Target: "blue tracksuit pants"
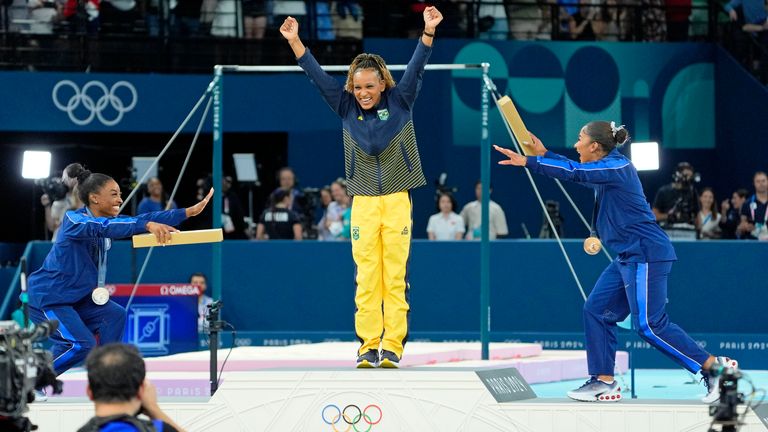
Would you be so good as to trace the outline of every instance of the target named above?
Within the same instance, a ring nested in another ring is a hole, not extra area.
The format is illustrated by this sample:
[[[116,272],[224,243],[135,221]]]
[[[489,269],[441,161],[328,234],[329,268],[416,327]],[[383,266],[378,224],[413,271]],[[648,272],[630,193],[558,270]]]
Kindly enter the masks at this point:
[[[82,363],[91,349],[97,345],[97,336],[99,345],[121,341],[125,330],[126,310],[114,301],[110,301],[104,305],[96,305],[89,296],[72,305],[57,305],[48,307],[43,310],[29,307],[30,318],[35,324],[48,320],[56,320],[60,322],[58,328],[50,337],[53,343],[52,350],[54,361],[54,371],[59,375],[72,367]]]
[[[667,281],[673,262],[627,263],[614,260],[602,273],[584,306],[584,322],[589,375],[614,375],[615,357],[617,346],[617,323],[622,321],[631,313],[634,327],[642,338],[674,361],[693,373],[700,371],[702,365],[709,356],[683,329],[670,321],[665,311],[665,305],[667,301]]]

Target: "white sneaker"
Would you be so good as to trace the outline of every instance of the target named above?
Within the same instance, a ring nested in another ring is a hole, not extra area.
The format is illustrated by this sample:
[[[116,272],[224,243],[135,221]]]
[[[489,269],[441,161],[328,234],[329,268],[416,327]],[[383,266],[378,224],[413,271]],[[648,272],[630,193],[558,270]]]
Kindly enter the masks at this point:
[[[35,389],[34,391],[35,397],[34,401],[37,402],[44,402],[48,400],[47,394],[46,393],[44,389],[40,389],[40,390]]]
[[[584,402],[619,402],[622,398],[621,393],[621,389],[615,379],[612,383],[607,383],[597,379],[596,377],[591,377],[586,383],[577,389],[568,392],[567,396],[572,399]]]
[[[712,376],[709,371],[701,370],[702,376],[701,380],[707,388],[707,394],[700,400],[708,405],[718,401],[720,398],[720,386],[719,384],[723,369],[729,368],[738,369],[738,363],[736,360],[721,356],[715,358],[715,362],[710,368],[710,370],[715,369],[716,373]]]

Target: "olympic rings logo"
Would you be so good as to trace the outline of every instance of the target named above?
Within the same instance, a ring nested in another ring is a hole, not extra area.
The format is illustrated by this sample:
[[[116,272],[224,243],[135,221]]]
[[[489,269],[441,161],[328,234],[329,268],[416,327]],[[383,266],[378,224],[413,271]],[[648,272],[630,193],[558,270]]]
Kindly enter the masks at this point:
[[[118,81],[109,88],[103,83],[99,81],[89,81],[80,89],[77,84],[69,80],[62,80],[55,85],[52,91],[52,99],[54,104],[58,109],[67,113],[71,121],[77,125],[82,126],[90,124],[96,118],[106,126],[114,126],[121,121],[125,113],[131,111],[136,105],[138,100],[136,88],[128,81]],[[117,90],[124,87],[130,94],[130,103],[125,103],[117,94]],[[60,92],[64,86],[72,89],[73,93],[65,103],[62,102]],[[117,114],[112,118],[107,118],[103,112],[109,107]],[[81,104],[86,114],[83,118],[77,116],[76,112]]]
[[[356,405],[350,404],[341,409],[332,403],[324,407],[321,414],[324,422],[332,427],[332,430],[336,432],[348,432],[352,429],[356,432],[370,432],[373,426],[381,422],[383,415],[381,408],[373,403],[367,406],[362,410]],[[343,425],[346,424],[346,428],[342,430],[337,428],[337,424]],[[358,427],[360,423],[362,423],[360,430]],[[367,428],[363,429],[366,424]]]

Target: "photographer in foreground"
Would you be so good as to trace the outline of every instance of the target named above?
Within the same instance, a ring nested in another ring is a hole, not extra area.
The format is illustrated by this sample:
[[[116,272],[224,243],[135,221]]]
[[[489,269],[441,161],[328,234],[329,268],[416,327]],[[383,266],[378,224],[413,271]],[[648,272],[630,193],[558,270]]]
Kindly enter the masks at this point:
[[[673,177],[673,182],[660,188],[655,197],[652,208],[656,220],[671,238],[687,237],[679,231],[690,230],[691,239],[695,239],[696,233],[694,224],[698,210],[698,194],[695,188],[695,184],[698,180],[698,176],[691,165],[687,162],[679,162]]]
[[[95,416],[88,421],[78,432],[91,432],[103,430],[116,431],[149,431],[166,432],[183,431],[158,405],[156,388],[145,377],[146,373],[144,360],[134,346],[115,342],[95,349],[89,354],[86,363],[88,378],[87,394],[94,403]],[[142,413],[151,420],[144,420],[137,417]]]
[[[82,203],[73,191],[77,181],[76,177],[79,164],[75,163],[69,165],[63,170],[61,178],[53,178],[45,179],[41,185],[45,192],[40,198],[41,202],[45,209],[45,219],[47,229],[52,232],[51,241],[55,241],[60,227],[62,223],[65,213],[70,210],[74,210],[82,206]]]

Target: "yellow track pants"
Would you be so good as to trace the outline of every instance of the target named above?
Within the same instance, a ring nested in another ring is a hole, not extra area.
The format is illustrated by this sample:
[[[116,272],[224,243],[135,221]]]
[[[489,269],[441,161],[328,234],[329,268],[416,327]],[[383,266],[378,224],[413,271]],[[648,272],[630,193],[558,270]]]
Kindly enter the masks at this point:
[[[357,355],[380,348],[394,352],[400,359],[408,336],[409,294],[408,269],[412,226],[412,206],[410,192],[404,191],[382,196],[355,196],[352,203],[351,218],[351,237],[353,258],[356,265],[355,324],[356,334],[361,343]]]

